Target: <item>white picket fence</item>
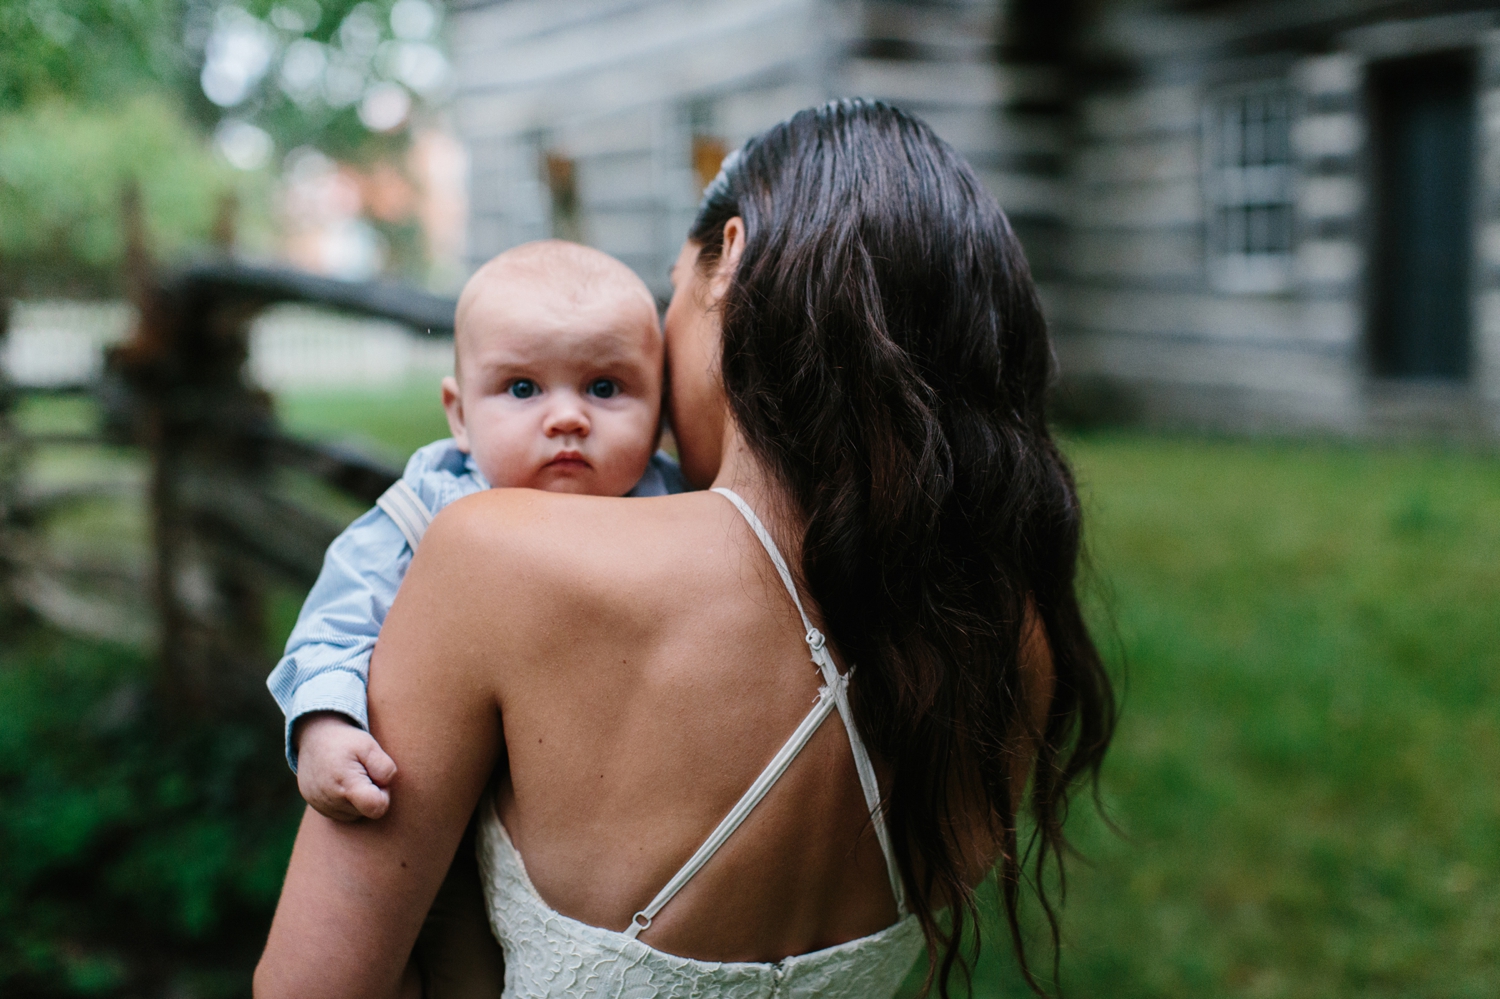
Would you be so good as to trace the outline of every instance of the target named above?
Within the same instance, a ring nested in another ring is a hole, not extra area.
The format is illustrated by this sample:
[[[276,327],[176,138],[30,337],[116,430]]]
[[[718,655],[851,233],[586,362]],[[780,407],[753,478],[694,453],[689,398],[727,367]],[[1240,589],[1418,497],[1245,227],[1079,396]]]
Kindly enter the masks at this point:
[[[420,336],[393,322],[352,317],[305,306],[281,305],[265,310],[252,325],[248,374],[255,383],[273,392],[305,392],[387,386],[449,373],[452,368],[452,340]],[[122,302],[39,301],[14,304],[9,335],[0,345],[0,365],[12,381],[22,386],[51,386],[91,381],[101,375],[105,348],[128,337],[135,316],[131,307]]]

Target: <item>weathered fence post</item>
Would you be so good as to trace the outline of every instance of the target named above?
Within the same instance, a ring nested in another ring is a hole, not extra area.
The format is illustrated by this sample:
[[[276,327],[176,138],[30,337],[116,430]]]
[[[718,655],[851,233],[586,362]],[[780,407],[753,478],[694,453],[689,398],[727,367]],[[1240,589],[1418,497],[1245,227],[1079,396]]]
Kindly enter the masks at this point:
[[[348,449],[287,436],[275,423],[270,395],[252,384],[246,372],[251,321],[266,305],[295,302],[395,321],[432,335],[452,335],[454,301],[384,282],[343,282],[284,268],[246,265],[232,260],[234,204],[224,200],[216,229],[220,252],[196,264],[167,272],[157,270],[148,251],[138,189],[131,184],[121,193],[126,237],[125,284],[137,314],[131,339],[107,352],[100,382],[55,387],[70,394],[88,391],[101,406],[103,442],[142,449],[150,463],[146,494],[151,550],[149,582],[142,586],[131,571],[48,550],[46,519],[71,502],[116,492],[95,486],[44,497],[21,488],[31,447],[99,443],[96,434],[25,434],[12,417],[21,391],[0,372],[0,625],[36,614],[60,627],[99,637],[136,642],[144,630],[136,607],[121,611],[91,585],[108,576],[117,587],[136,585],[123,602],[131,605],[143,589],[154,609],[161,698],[185,714],[231,715],[270,707],[262,684],[273,657],[266,643],[265,594],[273,582],[310,587],[320,568],[324,549],[342,527],[304,487],[309,478],[368,505],[396,480],[398,471]],[[0,348],[6,340],[6,313],[0,308]],[[284,489],[288,475],[305,480],[295,489]]]
[[[250,383],[246,373],[251,321],[266,305],[283,301],[309,302],[344,311],[391,318],[437,334],[452,334],[453,301],[387,284],[336,281],[279,268],[251,267],[236,263],[227,255],[163,275],[152,265],[144,237],[138,193],[129,187],[124,194],[127,241],[127,282],[139,316],[131,339],[108,353],[101,393],[108,437],[147,449],[151,465],[148,501],[154,556],[153,595],[157,613],[163,696],[190,711],[265,702],[263,680],[268,668],[263,594],[274,577],[309,586],[319,570],[323,551],[341,526],[278,493],[278,470],[297,470],[370,504],[398,474],[356,454],[288,437],[276,428],[270,396]],[[232,241],[233,204],[226,202],[221,210],[221,237]]]
[[[160,280],[149,258],[141,226],[138,195],[126,189],[127,280],[139,314],[132,339],[108,354],[105,398],[114,435],[144,445],[150,456],[149,514],[155,559],[153,583],[164,694],[184,707],[198,709],[223,695],[233,696],[264,663],[263,588],[257,573],[205,525],[202,507],[215,501],[212,494],[255,488],[267,474],[264,444],[272,424],[269,397],[245,384],[242,371],[248,351],[248,323],[262,303],[241,298],[217,299],[191,280]]]
[[[23,612],[18,586],[21,566],[20,546],[21,518],[21,480],[24,456],[24,445],[14,418],[17,394],[5,368],[0,365],[0,632],[8,631],[22,618]],[[11,305],[9,299],[0,297],[0,357],[6,352]]]

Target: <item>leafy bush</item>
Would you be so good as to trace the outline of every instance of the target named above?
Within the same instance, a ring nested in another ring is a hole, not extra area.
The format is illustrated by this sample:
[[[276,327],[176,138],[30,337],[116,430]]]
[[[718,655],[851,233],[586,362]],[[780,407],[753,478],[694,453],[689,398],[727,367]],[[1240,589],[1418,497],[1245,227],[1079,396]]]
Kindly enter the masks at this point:
[[[264,940],[302,808],[280,754],[280,724],[269,699],[230,719],[188,718],[164,709],[153,694],[149,660],[130,650],[35,631],[7,638],[0,653],[0,857],[0,994],[46,996],[169,994],[201,997],[248,995],[251,970]]]
[[[265,176],[238,173],[216,158],[207,139],[165,97],[141,95],[118,106],[77,106],[54,100],[0,118],[0,255],[14,290],[32,294],[66,291],[97,292],[117,289],[123,250],[121,196],[125,184],[133,180],[140,184],[149,239],[154,252],[167,259],[208,242],[225,195],[239,199],[254,235],[259,221],[268,218]]]
[[[157,87],[178,85],[190,75],[179,41],[182,0],[8,0],[0,5],[0,111],[9,112],[49,99],[63,98],[86,102],[104,102],[147,83]]]

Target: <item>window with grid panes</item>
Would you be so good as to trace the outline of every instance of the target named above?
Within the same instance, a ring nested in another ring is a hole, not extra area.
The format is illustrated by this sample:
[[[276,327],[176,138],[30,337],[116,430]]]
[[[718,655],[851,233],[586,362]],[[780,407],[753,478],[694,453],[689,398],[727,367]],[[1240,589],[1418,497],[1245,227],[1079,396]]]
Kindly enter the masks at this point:
[[[1203,172],[1207,215],[1207,240],[1209,275],[1215,287],[1232,292],[1273,292],[1286,288],[1290,280],[1294,230],[1294,169],[1291,146],[1292,103],[1290,89],[1277,82],[1224,90],[1212,96],[1205,111]]]

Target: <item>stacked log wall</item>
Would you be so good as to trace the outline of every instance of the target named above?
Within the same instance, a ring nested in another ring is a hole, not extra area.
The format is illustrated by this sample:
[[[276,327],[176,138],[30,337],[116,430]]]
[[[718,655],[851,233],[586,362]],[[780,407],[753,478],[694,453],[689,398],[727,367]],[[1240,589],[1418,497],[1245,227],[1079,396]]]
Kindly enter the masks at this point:
[[[1097,6],[1076,40],[1070,72],[1077,88],[1075,145],[1071,157],[1066,278],[1050,302],[1068,406],[1085,415],[1230,429],[1316,430],[1358,434],[1435,433],[1459,438],[1493,436],[1499,431],[1500,292],[1500,225],[1489,230],[1500,204],[1499,111],[1493,11],[1449,10],[1473,4],[1422,4],[1395,11],[1389,3],[1308,3]],[[1366,71],[1374,61],[1449,49],[1477,51],[1481,58],[1478,187],[1474,295],[1474,372],[1468,384],[1420,383],[1375,377],[1369,347],[1374,202]],[[1295,227],[1289,279],[1275,290],[1235,291],[1216,286],[1208,269],[1204,115],[1220,88],[1256,81],[1279,81],[1291,91]]]
[[[971,161],[1008,213],[1031,259],[1058,344],[1064,406],[1075,415],[1252,430],[1500,436],[1500,74],[1500,15],[1484,3],[1307,0],[1113,3],[1072,0],[474,0],[457,8],[451,21],[459,82],[458,123],[472,154],[471,265],[523,241],[556,234],[581,239],[625,259],[660,296],[706,177],[695,148],[728,149],[798,109],[838,95],[881,98],[917,112]],[[1471,378],[1463,384],[1422,384],[1375,377],[1369,342],[1373,225],[1368,67],[1382,59],[1448,48],[1476,51],[1479,74]],[[1229,287],[1210,263],[1204,146],[1205,112],[1227,87],[1275,81],[1291,99],[1291,238],[1283,280],[1259,287]],[[549,163],[566,173],[572,216],[559,221]]]
[[[453,50],[460,84],[456,102],[458,126],[472,153],[471,267],[510,246],[551,235],[571,235],[617,256],[635,269],[659,295],[669,292],[665,276],[690,222],[700,189],[690,162],[694,121],[715,98],[725,98],[719,113],[730,139],[752,132],[819,96],[826,27],[818,0],[666,0],[648,4],[592,0],[513,0],[459,8],[452,17]],[[578,201],[577,230],[559,233],[544,172],[548,154],[570,163]]]
[[[916,111],[971,160],[1013,219],[1040,274],[1058,273],[1067,131],[1060,66],[1032,57],[1002,64],[995,56],[1007,43],[1005,5],[989,0],[921,4],[859,0],[742,0],[575,3],[546,0],[462,5],[453,15],[452,34],[459,81],[458,124],[472,155],[471,267],[505,248],[548,235],[573,235],[632,265],[658,294],[668,294],[665,276],[692,218],[705,177],[694,173],[693,140],[707,138],[728,149],[800,109],[841,95],[879,98]],[[580,216],[575,230],[563,233],[555,222],[543,164],[548,153],[572,163]]]

